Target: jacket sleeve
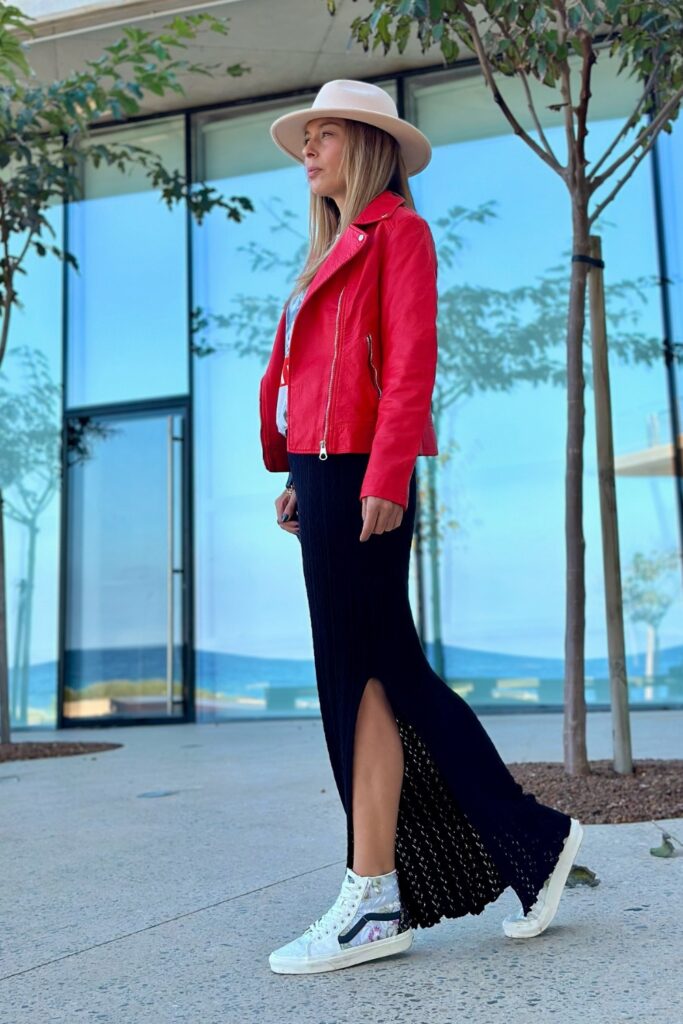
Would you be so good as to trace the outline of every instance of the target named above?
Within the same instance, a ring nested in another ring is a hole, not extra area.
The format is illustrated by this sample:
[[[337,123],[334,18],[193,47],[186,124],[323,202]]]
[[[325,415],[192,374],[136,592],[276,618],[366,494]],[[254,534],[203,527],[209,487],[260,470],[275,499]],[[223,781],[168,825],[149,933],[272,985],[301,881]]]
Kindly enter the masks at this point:
[[[415,464],[424,428],[430,411],[437,364],[437,256],[430,228],[424,217],[417,216],[398,220],[387,237],[380,272],[380,290],[382,391],[370,455],[359,497],[372,496],[384,498],[407,508],[410,480]]]

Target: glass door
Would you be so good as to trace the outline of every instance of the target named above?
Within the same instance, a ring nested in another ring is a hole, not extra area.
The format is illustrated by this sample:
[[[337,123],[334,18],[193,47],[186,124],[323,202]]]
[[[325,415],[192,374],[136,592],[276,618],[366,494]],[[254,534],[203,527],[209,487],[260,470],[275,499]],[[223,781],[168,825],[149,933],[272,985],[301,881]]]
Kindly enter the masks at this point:
[[[70,412],[66,420],[66,488],[63,653],[60,684],[61,726],[99,721],[141,721],[186,720],[188,713],[188,586],[189,546],[187,525],[187,411],[184,402],[137,410]]]

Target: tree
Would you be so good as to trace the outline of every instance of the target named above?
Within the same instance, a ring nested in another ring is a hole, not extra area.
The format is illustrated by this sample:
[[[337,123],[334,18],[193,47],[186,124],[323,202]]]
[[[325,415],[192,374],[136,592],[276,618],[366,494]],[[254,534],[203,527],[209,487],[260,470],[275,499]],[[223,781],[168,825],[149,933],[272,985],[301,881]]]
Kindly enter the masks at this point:
[[[674,600],[672,578],[679,561],[677,551],[669,551],[661,553],[654,553],[648,557],[642,552],[634,552],[624,584],[624,606],[632,622],[645,624],[647,628],[647,638],[646,658],[643,676],[646,682],[653,682],[656,674],[659,644],[658,629],[663,619]]]
[[[169,91],[185,94],[178,73],[212,75],[219,64],[205,65],[172,56],[205,29],[227,35],[229,19],[219,19],[205,13],[173,18],[158,36],[135,27],[124,27],[121,39],[95,60],[85,62],[85,68],[49,85],[39,82],[25,56],[25,39],[34,34],[29,19],[16,6],[0,5],[0,369],[7,349],[12,309],[22,306],[18,290],[19,275],[26,275],[26,257],[32,248],[40,258],[50,254],[79,270],[75,255],[59,247],[48,215],[51,205],[82,199],[82,170],[89,161],[95,168],[104,162],[122,172],[140,166],[169,208],[184,202],[197,223],[213,208],[222,208],[230,219],[239,222],[253,207],[247,196],[224,197],[205,183],[189,183],[179,171],[167,171],[158,155],[140,146],[101,142],[91,128],[95,123],[122,123],[139,112],[147,95],[163,96]],[[15,431],[10,450],[4,448],[0,484],[0,742],[10,742],[3,496],[2,489],[17,480],[26,467],[21,459],[25,449]],[[240,63],[221,68],[221,72],[235,77],[251,70]]]
[[[456,62],[462,48],[474,53],[492,97],[514,133],[565,183],[570,202],[572,237],[571,271],[566,331],[567,407],[565,517],[566,585],[564,736],[565,771],[574,774],[588,774],[584,662],[585,634],[585,545],[582,522],[583,500],[584,387],[583,346],[588,269],[601,265],[592,254],[591,228],[647,155],[662,131],[670,133],[683,97],[683,0],[403,0],[371,0],[372,13],[353,19],[350,34],[367,50],[381,45],[386,55],[394,43],[402,53],[415,27],[423,52],[437,44],[447,65]],[[632,111],[603,153],[593,162],[587,154],[592,71],[601,48],[619,60],[618,74],[625,70],[639,83],[640,95]],[[562,114],[567,160],[563,165],[549,142],[539,116],[533,80],[552,91],[559,87],[560,99],[547,107]],[[501,76],[521,83],[533,129],[526,130],[501,92]],[[626,671],[617,681],[621,701],[627,704]],[[572,79],[572,64],[577,64],[578,91]],[[336,0],[326,0],[328,10],[335,15]],[[598,198],[598,190],[609,189]]]

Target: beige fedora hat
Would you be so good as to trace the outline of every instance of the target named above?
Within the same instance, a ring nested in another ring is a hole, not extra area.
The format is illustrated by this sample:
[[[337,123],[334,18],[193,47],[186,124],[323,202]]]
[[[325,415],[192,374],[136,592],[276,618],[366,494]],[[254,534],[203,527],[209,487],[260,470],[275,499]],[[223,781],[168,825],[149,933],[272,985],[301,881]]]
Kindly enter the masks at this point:
[[[425,135],[410,123],[399,117],[394,101],[388,92],[380,87],[363,81],[338,79],[327,82],[320,88],[311,106],[282,115],[271,124],[270,131],[273,141],[285,152],[303,164],[304,127],[310,119],[328,116],[352,119],[374,125],[388,132],[399,142],[408,175],[414,175],[423,169],[431,158],[431,144]]]

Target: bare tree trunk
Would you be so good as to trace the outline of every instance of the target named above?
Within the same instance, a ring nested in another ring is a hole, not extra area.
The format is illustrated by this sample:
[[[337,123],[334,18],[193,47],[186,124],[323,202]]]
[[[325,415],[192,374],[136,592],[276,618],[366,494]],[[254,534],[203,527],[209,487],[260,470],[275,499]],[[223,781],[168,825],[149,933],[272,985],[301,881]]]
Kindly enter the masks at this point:
[[[564,767],[569,774],[588,774],[590,770],[587,755],[584,657],[585,641],[585,544],[582,519],[583,503],[583,448],[585,428],[583,346],[585,321],[586,263],[572,260],[567,339],[567,415],[565,500],[566,591],[564,713]],[[572,195],[573,254],[589,255],[587,203],[578,188]]]
[[[591,257],[599,263],[590,265],[589,278],[590,323],[591,327],[598,474],[601,521],[605,603],[608,644],[613,747],[613,766],[617,772],[625,774],[633,773],[626,665],[616,492],[608,357],[601,243],[599,236],[592,235],[590,239]]]
[[[0,487],[0,743],[11,743],[10,726],[9,663],[7,627],[6,572],[4,522],[4,498]],[[4,292],[4,302],[2,312],[2,322],[0,330],[0,369],[3,362],[8,342],[12,303],[14,297],[13,276],[9,271],[9,264],[5,263],[2,281]]]
[[[647,624],[646,662],[644,675],[647,682],[654,682],[655,670],[655,646],[656,636],[655,627],[651,624]]]
[[[22,669],[20,679],[16,679],[16,686],[20,688],[20,720],[23,726],[28,724],[28,712],[30,685],[31,644],[33,603],[35,594],[35,583],[38,528],[34,519],[28,523],[29,543],[27,559],[27,570],[25,594],[25,626],[21,654]]]
[[[23,650],[23,640],[25,625],[25,599],[26,583],[25,579],[20,579],[17,588],[17,601],[15,621],[14,663],[12,671],[15,684],[10,695],[10,718],[19,725],[27,724],[21,719],[20,710],[21,703],[20,696],[23,684],[22,654]]]
[[[7,612],[5,582],[4,507],[4,499],[0,490],[0,743],[10,743],[9,691],[8,660],[7,621]]]
[[[427,476],[428,480],[427,497],[430,527],[429,537],[432,624],[434,671],[444,679],[446,670],[443,645],[442,630],[440,572],[438,546],[438,525],[436,483],[436,475],[434,459],[430,458],[427,462]]]

